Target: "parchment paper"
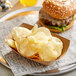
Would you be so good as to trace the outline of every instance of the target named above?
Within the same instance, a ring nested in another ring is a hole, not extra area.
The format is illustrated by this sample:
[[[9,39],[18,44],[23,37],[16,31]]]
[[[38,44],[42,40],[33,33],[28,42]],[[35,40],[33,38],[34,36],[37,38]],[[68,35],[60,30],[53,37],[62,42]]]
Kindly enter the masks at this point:
[[[75,27],[76,21],[75,22],[73,27],[69,30],[63,33],[58,34],[64,37],[69,39],[70,41],[70,46],[68,50],[68,51],[65,56],[64,56],[60,59],[51,65],[47,66],[44,66],[40,64],[33,61],[27,59],[19,55],[18,55],[14,52],[12,50],[5,42],[5,40],[6,36],[10,33],[13,27],[21,25],[23,22],[30,24],[32,24],[32,25],[36,23],[38,19],[38,14],[34,15],[29,15],[22,18],[17,18],[10,21],[5,21],[7,22],[0,23],[0,50],[5,59],[9,65],[11,69],[15,76],[20,76],[28,74],[37,73],[46,71],[57,68],[60,70],[61,66],[64,66],[70,64],[74,62],[76,62],[76,49],[75,51],[76,43],[76,25]]]

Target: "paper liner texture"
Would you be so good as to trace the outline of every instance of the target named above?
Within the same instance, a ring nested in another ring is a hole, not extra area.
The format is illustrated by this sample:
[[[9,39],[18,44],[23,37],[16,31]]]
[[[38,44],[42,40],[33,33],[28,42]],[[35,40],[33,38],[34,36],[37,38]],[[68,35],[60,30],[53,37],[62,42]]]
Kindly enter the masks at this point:
[[[76,20],[74,23],[73,27],[67,31],[63,33],[59,33],[59,35],[66,38],[70,40],[70,45],[68,50],[67,53],[58,60],[56,61],[52,64],[48,66],[45,66],[40,64],[28,59],[24,58],[24,57],[17,54],[13,51],[12,50],[5,42],[5,40],[6,36],[10,33],[13,27],[21,25],[23,22],[29,24],[34,25],[38,20],[38,14],[36,15],[29,15],[22,18],[18,18],[8,21],[1,23],[0,24],[0,51],[2,54],[4,58],[7,62],[15,76],[20,76],[28,74],[37,73],[44,72],[50,70],[56,69],[56,73],[57,71],[61,72],[62,71],[62,67],[63,65],[64,69],[66,69],[65,65],[66,66],[75,62],[76,62],[76,49],[75,51],[76,47]]]
[[[41,61],[37,59],[31,59],[31,58],[28,58],[29,59],[33,60],[33,61],[35,61],[44,65],[49,65],[51,64],[63,56],[67,51],[68,49],[70,41],[67,39],[60,36],[51,32],[52,36],[57,37],[63,42],[63,49],[62,49],[62,52],[61,55],[55,60],[54,61]],[[31,30],[33,27],[33,26],[25,23],[22,23],[20,26],[21,27],[27,28]],[[12,39],[12,34],[9,34],[6,39]],[[17,50],[12,50],[15,51],[17,54],[21,54]],[[26,47],[25,47],[26,48]],[[27,57],[26,58],[27,58]]]

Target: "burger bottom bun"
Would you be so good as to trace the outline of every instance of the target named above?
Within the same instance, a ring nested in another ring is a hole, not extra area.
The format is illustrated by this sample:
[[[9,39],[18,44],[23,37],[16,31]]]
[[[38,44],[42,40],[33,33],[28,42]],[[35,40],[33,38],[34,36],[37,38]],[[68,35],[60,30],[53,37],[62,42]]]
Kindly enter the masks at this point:
[[[62,32],[62,31],[55,29],[50,28],[47,26],[39,19],[39,23],[40,25],[48,28],[51,32],[55,32],[58,33]],[[71,21],[71,22],[65,30],[65,31],[70,29],[73,25],[74,24],[74,20]]]

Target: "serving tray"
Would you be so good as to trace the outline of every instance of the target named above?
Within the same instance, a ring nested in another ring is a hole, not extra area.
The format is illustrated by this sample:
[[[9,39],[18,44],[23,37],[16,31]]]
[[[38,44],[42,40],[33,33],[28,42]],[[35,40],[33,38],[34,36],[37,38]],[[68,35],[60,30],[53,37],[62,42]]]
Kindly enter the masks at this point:
[[[1,17],[0,22],[2,22],[13,18],[26,15],[27,11],[28,13],[29,14],[30,14],[29,11],[32,12],[32,10],[35,14],[35,10],[37,12],[42,8],[40,7],[28,7],[30,8],[26,8],[18,10],[17,10],[8,14],[2,18]],[[44,75],[42,76],[47,75],[57,75],[71,71],[75,69],[76,69],[76,64],[74,63],[61,67],[59,70],[58,68],[51,70],[48,71],[43,73],[33,74],[31,75]],[[5,61],[1,55],[0,56],[0,63],[1,63],[5,66],[10,69],[10,68]],[[22,14],[21,15],[21,13],[22,13]]]

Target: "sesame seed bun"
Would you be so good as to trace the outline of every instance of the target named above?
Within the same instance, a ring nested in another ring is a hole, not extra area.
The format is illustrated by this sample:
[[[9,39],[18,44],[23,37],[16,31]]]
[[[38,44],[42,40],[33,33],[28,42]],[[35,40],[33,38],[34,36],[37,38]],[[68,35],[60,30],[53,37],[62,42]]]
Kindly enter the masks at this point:
[[[41,26],[46,27],[52,32],[54,32],[58,33],[62,32],[62,31],[55,29],[50,28],[46,25],[39,19],[39,22]],[[65,30],[65,31],[70,29],[73,25],[74,24],[74,20],[71,21],[71,22]]]
[[[66,19],[75,14],[76,14],[76,3],[71,0],[45,0],[43,3],[43,7],[44,11],[50,15],[51,17],[59,19]]]

